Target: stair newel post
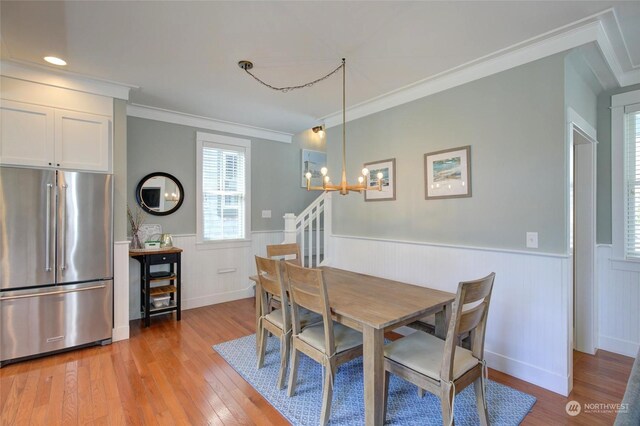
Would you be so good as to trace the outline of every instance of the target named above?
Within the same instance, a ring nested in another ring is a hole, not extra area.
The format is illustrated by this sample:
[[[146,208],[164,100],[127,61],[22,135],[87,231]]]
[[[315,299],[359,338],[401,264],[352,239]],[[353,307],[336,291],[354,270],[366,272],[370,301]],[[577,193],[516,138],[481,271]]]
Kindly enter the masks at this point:
[[[283,216],[284,220],[284,244],[295,243],[297,242],[296,235],[296,215],[292,213],[287,213]]]

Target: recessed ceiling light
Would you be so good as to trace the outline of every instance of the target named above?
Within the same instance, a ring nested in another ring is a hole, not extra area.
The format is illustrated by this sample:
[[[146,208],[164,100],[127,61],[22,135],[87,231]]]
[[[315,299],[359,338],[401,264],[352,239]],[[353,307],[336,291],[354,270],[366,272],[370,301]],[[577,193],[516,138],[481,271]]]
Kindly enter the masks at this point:
[[[52,64],[60,66],[64,66],[67,65],[67,62],[57,57],[51,56],[46,56],[48,57],[44,57],[44,60]]]

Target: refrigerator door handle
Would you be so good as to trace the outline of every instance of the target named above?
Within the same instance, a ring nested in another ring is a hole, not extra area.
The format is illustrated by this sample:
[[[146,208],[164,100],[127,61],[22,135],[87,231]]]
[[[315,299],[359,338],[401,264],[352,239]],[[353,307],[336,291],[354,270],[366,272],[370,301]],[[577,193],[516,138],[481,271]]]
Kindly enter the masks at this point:
[[[10,300],[21,299],[33,297],[49,296],[70,293],[91,290],[100,289],[105,288],[106,284],[97,285],[86,287],[70,289],[57,291],[47,292],[37,292],[33,293],[10,296],[1,297],[0,302]]]
[[[45,230],[45,271],[51,271],[50,253],[51,227],[51,193],[53,186],[51,183],[48,183],[46,191],[46,207]]]
[[[60,201],[60,213],[61,217],[60,228],[61,235],[60,242],[60,268],[63,272],[67,268],[66,263],[66,230],[67,226],[66,219],[66,202],[67,190],[68,186],[65,182],[65,184],[61,185],[63,195]]]

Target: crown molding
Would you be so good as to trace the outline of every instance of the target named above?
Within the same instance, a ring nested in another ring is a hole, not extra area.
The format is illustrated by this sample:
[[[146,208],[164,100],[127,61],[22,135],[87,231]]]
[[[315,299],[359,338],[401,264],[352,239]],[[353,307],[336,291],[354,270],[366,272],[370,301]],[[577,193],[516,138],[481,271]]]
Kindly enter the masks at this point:
[[[293,134],[257,127],[205,117],[152,107],[135,104],[129,104],[127,107],[127,115],[134,117],[147,119],[194,127],[245,136],[269,140],[285,143],[291,143]]]
[[[129,93],[131,89],[137,89],[140,87],[132,85],[94,78],[79,74],[61,70],[53,69],[44,66],[12,60],[2,60],[0,63],[0,75],[26,81],[83,92],[125,100],[129,100]]]
[[[612,8],[607,10],[559,28],[440,73],[432,77],[419,81],[350,107],[346,110],[346,121],[351,121],[440,92],[470,82],[531,62],[590,43],[595,43],[600,50],[608,68],[592,66],[600,83],[610,81],[602,86],[624,86],[640,83],[640,69],[624,71],[616,56],[614,46],[601,21],[609,18],[609,28],[620,29]],[[342,124],[342,112],[340,111],[321,118],[327,129]],[[620,33],[619,40],[624,40]]]

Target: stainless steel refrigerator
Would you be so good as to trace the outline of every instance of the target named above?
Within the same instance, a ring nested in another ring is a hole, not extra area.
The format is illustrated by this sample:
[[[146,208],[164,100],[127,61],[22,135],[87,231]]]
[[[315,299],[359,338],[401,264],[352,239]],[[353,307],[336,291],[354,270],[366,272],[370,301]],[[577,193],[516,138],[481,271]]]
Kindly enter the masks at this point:
[[[0,168],[0,365],[23,358],[83,345],[109,343],[112,336],[113,310],[113,241],[112,208],[113,190],[112,176],[104,174],[6,167]]]

